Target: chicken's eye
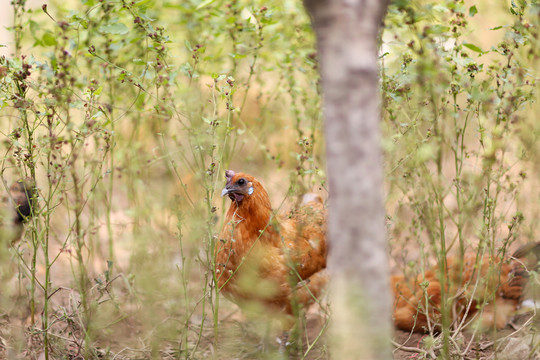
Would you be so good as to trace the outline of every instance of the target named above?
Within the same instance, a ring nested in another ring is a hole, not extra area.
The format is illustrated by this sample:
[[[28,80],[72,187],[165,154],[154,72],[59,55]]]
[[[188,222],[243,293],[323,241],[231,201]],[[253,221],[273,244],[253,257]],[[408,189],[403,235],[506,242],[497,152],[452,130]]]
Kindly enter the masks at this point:
[[[246,183],[245,179],[241,178],[242,179],[238,180],[237,184],[240,185],[244,185]]]

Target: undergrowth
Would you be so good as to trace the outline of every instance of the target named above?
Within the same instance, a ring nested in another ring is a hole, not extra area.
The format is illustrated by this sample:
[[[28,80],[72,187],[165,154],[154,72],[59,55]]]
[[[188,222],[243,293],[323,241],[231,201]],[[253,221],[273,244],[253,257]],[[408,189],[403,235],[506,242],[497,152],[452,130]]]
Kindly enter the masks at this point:
[[[383,106],[387,173],[388,207],[391,253],[397,269],[411,277],[421,276],[433,265],[444,275],[449,255],[463,260],[465,252],[476,253],[476,269],[481,267],[486,254],[491,259],[508,257],[517,245],[538,240],[538,138],[540,130],[536,121],[539,59],[538,42],[538,16],[540,8],[536,1],[511,1],[495,5],[479,2],[449,1],[440,2],[396,1],[387,14],[382,55]],[[463,358],[478,343],[483,333],[494,333],[495,329],[483,329],[472,324],[472,338],[464,344],[461,335],[466,322],[455,322],[453,300],[459,295],[448,291],[450,279],[441,274],[441,332],[433,326],[424,347],[430,352],[418,351],[428,358],[440,353],[443,358]],[[470,297],[486,299],[478,304],[480,311],[495,294],[497,288],[493,287],[490,294],[481,294],[482,285],[470,284],[478,292]],[[501,263],[489,263],[491,274],[497,274]]]
[[[38,190],[38,203],[24,238],[12,247],[2,245],[3,259],[12,266],[3,277],[0,310],[8,322],[0,327],[2,352],[30,358],[235,358],[272,357],[277,348],[270,319],[260,319],[261,329],[245,327],[235,306],[219,297],[212,276],[214,247],[228,201],[220,198],[226,168],[253,173],[266,185],[276,206],[293,203],[302,192],[313,189],[324,192],[320,107],[313,36],[300,3],[292,2],[194,1],[86,1],[51,2],[39,8],[30,8],[25,0],[13,0],[12,53],[0,59],[0,104],[2,121],[2,179],[6,187],[19,178],[32,178]],[[321,335],[328,319],[324,312],[318,318],[321,325],[310,340],[302,329],[304,346],[298,348],[298,357],[325,356]]]

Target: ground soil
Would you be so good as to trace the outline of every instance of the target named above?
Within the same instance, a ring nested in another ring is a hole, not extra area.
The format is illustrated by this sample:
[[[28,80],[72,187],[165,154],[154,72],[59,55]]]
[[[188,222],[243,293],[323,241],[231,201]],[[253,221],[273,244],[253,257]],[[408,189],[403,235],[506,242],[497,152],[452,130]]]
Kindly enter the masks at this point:
[[[535,329],[539,323],[538,318],[532,310],[521,314],[516,315],[509,325],[505,328],[499,331],[492,333],[476,334],[473,339],[473,334],[467,330],[455,337],[456,344],[460,345],[460,353],[453,351],[452,359],[474,360],[487,360],[491,359],[510,360],[515,360],[540,359],[540,353],[538,350],[538,336],[534,335]],[[394,360],[429,359],[439,355],[439,351],[429,352],[424,352],[429,335],[425,334],[411,333],[399,330],[396,331],[394,338],[395,343],[401,346],[394,349]]]

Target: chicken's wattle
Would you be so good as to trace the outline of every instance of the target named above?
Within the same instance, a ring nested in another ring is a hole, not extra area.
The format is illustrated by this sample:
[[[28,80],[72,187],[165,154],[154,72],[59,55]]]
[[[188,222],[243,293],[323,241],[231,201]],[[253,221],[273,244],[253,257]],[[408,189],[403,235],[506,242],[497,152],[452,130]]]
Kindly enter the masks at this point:
[[[229,196],[232,201],[234,201],[238,202],[238,203],[242,201],[244,197],[244,195],[237,193],[229,193]]]

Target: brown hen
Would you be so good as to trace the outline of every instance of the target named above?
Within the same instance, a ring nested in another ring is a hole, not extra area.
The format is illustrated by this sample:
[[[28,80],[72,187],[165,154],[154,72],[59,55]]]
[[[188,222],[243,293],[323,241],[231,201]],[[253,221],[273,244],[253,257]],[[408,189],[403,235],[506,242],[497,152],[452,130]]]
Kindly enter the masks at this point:
[[[228,195],[231,201],[215,251],[215,272],[218,286],[222,294],[241,306],[252,304],[259,304],[272,311],[292,315],[294,304],[306,306],[318,297],[327,281],[326,270],[326,213],[321,199],[318,195],[306,194],[302,204],[286,216],[274,216],[268,194],[260,182],[251,175],[226,170],[226,186],[222,192],[222,196]]]
[[[524,290],[527,283],[528,269],[538,266],[536,257],[540,252],[540,242],[523,246],[516,251],[513,256],[502,261],[497,257],[493,258],[488,256],[477,258],[476,254],[465,254],[463,262],[456,258],[449,258],[447,262],[445,278],[447,294],[450,301],[448,302],[454,328],[459,327],[463,328],[473,321],[478,321],[480,326],[485,329],[496,327],[500,330],[509,322],[524,294]],[[436,331],[440,329],[441,323],[441,297],[440,269],[436,267],[409,280],[402,275],[393,276],[391,282],[395,297],[393,318],[397,328],[407,331],[422,332],[432,330]]]

